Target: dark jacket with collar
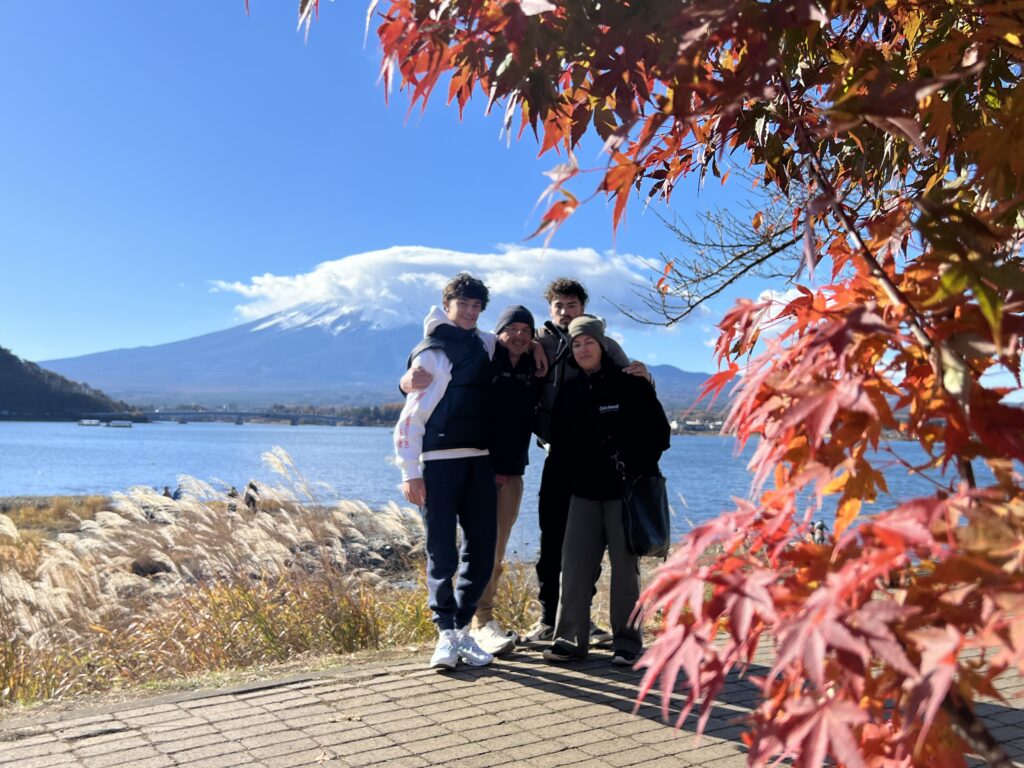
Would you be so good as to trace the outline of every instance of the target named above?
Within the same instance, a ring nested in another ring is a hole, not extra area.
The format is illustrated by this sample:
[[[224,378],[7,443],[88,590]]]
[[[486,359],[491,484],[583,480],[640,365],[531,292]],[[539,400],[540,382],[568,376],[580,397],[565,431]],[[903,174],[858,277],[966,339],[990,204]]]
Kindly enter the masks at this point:
[[[629,476],[658,474],[658,459],[669,446],[670,426],[651,384],[641,377],[626,374],[604,353],[601,368],[592,374],[581,372],[573,360],[568,363],[578,374],[565,383],[558,394],[552,417],[552,455],[557,456],[570,474],[569,484],[573,495],[592,500],[608,500],[622,498],[622,479],[611,457],[616,450]]]
[[[545,378],[537,409],[537,415],[534,431],[544,443],[551,443],[552,415],[555,402],[561,389],[578,376],[579,370],[572,361],[571,342],[565,330],[550,321],[546,321],[536,336],[547,356],[549,370]],[[616,366],[621,367],[628,365],[630,361],[618,343],[606,336],[606,354]]]
[[[490,451],[495,473],[505,475],[523,475],[528,462],[529,444],[537,401],[542,381],[535,376],[536,365],[529,351],[521,355],[516,365],[512,365],[508,350],[499,342],[495,348],[493,362],[493,382],[490,395],[494,416],[493,438]]]

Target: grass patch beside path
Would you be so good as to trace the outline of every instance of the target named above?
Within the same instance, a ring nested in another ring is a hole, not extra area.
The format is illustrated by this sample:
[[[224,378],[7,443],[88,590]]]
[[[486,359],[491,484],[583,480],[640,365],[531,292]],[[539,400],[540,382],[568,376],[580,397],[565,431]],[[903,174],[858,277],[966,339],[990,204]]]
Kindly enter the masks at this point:
[[[421,571],[422,524],[415,512],[392,505],[375,511],[356,501],[321,506],[310,493],[301,505],[287,488],[266,488],[257,513],[206,484],[188,478],[183,499],[175,502],[144,486],[110,497],[6,500],[0,519],[0,707],[285,661],[301,656],[318,656],[413,643],[433,636],[421,581],[409,575]]]
[[[358,502],[300,504],[282,489],[266,489],[256,514],[196,480],[180,502],[141,487],[112,497],[11,505],[0,517],[0,708],[48,700],[68,700],[99,692],[131,689],[304,661],[304,665],[351,652],[380,652],[432,643],[436,635],[427,605],[422,548],[422,521],[414,511],[393,505],[375,511]],[[510,565],[495,605],[498,618],[511,628],[529,625],[536,588],[531,565]]]
[[[338,659],[352,653],[390,656],[424,652],[437,636],[428,611],[423,562],[423,528],[417,512],[393,505],[375,511],[356,501],[322,506],[310,493],[301,505],[286,488],[266,488],[256,514],[204,483],[186,478],[184,499],[173,501],[144,486],[107,497],[0,500],[0,595],[0,710],[45,701],[76,701],[82,697],[140,691],[282,674],[296,665],[303,669],[338,665]],[[539,614],[533,563],[508,563],[494,604],[496,617],[507,629],[526,630]],[[592,613],[607,628],[609,567],[606,559]],[[659,562],[644,560],[643,581],[648,582]]]

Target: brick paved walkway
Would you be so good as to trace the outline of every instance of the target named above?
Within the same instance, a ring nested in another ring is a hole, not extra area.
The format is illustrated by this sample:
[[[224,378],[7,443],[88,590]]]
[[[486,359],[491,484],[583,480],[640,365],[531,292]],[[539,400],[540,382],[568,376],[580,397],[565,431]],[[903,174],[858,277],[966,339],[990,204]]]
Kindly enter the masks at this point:
[[[484,669],[466,669],[444,674],[424,669],[425,657],[375,666],[354,667],[231,688],[146,699],[95,710],[0,722],[0,767],[57,768],[61,766],[145,768],[184,766],[195,768],[322,766],[517,766],[646,767],[710,765],[737,768],[746,762],[737,720],[749,711],[754,689],[745,680],[731,680],[716,703],[704,737],[695,744],[691,719],[680,732],[663,723],[655,701],[632,714],[639,673],[611,666],[607,655],[597,651],[585,664],[557,666],[544,663],[537,654],[513,654]],[[1024,710],[982,704],[990,728],[1018,761],[1024,756]]]

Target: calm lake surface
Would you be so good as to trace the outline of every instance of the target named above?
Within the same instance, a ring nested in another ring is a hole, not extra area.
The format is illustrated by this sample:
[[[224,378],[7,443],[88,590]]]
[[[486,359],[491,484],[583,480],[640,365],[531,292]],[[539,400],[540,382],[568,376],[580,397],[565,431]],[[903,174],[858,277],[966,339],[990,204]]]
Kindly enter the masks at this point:
[[[398,488],[400,476],[391,459],[391,428],[295,426],[281,424],[175,423],[136,424],[132,428],[82,427],[74,423],[0,422],[0,496],[109,494],[136,485],[175,488],[178,475],[191,475],[221,490],[233,485],[241,490],[250,479],[267,486],[284,484],[284,480],[264,465],[261,455],[277,445],[287,451],[309,484],[323,483],[318,493],[322,500],[355,499],[374,507],[390,501],[406,505]],[[730,498],[747,496],[749,479],[745,466],[754,447],[750,446],[737,458],[733,438],[714,436],[673,436],[671,448],[660,462],[668,483],[674,514],[673,527],[679,532],[731,508]],[[544,451],[533,446],[522,507],[509,547],[514,558],[527,559],[535,555],[538,539],[536,500]],[[882,456],[891,493],[896,497],[932,492],[929,482],[911,475],[892,460]],[[913,463],[922,463],[925,454],[914,444],[894,443],[900,454]]]

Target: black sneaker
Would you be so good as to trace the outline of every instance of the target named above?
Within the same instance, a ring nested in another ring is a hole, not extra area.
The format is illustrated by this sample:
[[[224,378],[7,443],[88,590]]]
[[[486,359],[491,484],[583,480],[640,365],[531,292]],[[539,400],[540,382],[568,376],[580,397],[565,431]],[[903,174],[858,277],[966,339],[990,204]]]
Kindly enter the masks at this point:
[[[554,643],[551,647],[544,650],[542,656],[547,661],[557,663],[562,663],[585,660],[586,656],[579,653],[569,648],[558,643]]]
[[[611,660],[612,665],[619,666],[633,667],[637,661],[640,654],[636,652],[625,650],[618,650],[615,651]]]
[[[590,636],[590,644],[594,647],[610,647],[614,636],[610,631],[604,629],[591,621]]]

